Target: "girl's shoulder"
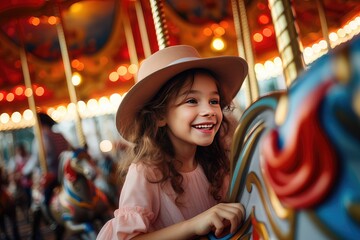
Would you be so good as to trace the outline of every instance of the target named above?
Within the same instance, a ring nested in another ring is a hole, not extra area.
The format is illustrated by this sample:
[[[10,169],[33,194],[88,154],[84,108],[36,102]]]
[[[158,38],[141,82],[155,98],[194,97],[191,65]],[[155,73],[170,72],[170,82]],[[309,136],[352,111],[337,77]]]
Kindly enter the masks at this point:
[[[141,162],[136,162],[138,163],[131,163],[129,167],[128,174],[139,174],[143,176],[152,181],[159,181],[161,174],[160,170],[153,166],[151,166]]]

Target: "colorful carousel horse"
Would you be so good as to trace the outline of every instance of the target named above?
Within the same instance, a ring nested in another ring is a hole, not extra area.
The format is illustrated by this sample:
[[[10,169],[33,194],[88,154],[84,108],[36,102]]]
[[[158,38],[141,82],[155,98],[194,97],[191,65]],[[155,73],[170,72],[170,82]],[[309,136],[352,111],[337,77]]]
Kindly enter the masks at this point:
[[[222,239],[360,239],[360,37],[339,47],[319,59],[296,80],[286,92],[277,92],[261,98],[250,106],[244,113],[234,135],[231,162],[232,175],[229,193],[230,201],[243,203],[246,209],[246,221],[235,234],[227,235]],[[212,234],[209,239],[217,239]]]
[[[85,149],[78,149],[76,150],[63,152],[60,157],[60,162],[59,179],[61,186],[54,194],[50,203],[50,211],[52,216],[58,224],[65,227],[68,236],[76,236],[80,239],[95,239],[99,229],[111,216],[108,200],[104,194],[97,188],[93,182],[97,174],[97,169],[95,164]]]

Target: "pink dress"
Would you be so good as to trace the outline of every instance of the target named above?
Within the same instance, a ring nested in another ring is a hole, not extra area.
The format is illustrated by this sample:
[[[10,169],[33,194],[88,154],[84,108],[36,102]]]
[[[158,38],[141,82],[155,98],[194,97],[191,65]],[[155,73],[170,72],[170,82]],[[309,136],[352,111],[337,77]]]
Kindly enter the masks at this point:
[[[130,239],[142,233],[146,233],[160,229],[191,218],[208,209],[217,204],[217,202],[208,192],[209,184],[201,166],[199,164],[193,172],[182,173],[184,178],[183,187],[185,191],[183,195],[180,199],[181,205],[175,205],[175,193],[170,184],[165,184],[162,188],[160,184],[152,184],[145,178],[147,172],[153,180],[157,174],[153,171],[146,171],[144,165],[140,164],[131,164],[120,196],[119,207],[114,213],[114,217],[103,226],[97,237],[98,240]],[[228,177],[224,187],[223,196],[225,196],[228,185]]]

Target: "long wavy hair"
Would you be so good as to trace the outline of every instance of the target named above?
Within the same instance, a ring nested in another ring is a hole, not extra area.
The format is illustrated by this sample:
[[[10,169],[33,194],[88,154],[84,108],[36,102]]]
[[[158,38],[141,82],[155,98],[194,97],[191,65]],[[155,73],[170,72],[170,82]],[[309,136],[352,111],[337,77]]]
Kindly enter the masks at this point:
[[[167,134],[167,126],[159,127],[157,122],[166,114],[168,103],[178,95],[181,88],[185,86],[190,90],[194,82],[195,74],[200,72],[208,74],[215,79],[217,78],[209,71],[201,69],[191,69],[177,75],[168,81],[159,91],[141,110],[137,115],[136,119],[131,125],[131,132],[126,139],[133,144],[128,148],[124,158],[120,161],[119,170],[122,184],[128,168],[131,163],[142,163],[146,166],[159,170],[161,175],[157,180],[146,178],[153,183],[166,183],[168,180],[177,195],[177,199],[184,191],[182,184],[183,178],[181,174],[175,167],[175,153],[174,148]],[[210,184],[209,192],[217,201],[221,201],[221,190],[224,178],[229,172],[229,160],[227,155],[221,138],[229,129],[229,123],[224,113],[223,120],[219,130],[215,136],[214,141],[208,146],[198,146],[195,155],[196,162],[201,165]],[[224,111],[229,110],[229,106],[225,106],[221,100],[223,95],[219,85],[216,81],[220,96],[220,106]]]

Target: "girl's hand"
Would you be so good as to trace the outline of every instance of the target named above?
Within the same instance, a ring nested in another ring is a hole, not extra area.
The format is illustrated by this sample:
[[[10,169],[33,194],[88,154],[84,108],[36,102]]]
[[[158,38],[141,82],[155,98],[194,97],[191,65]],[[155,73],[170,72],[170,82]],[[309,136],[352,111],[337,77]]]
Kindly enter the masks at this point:
[[[218,237],[222,234],[225,229],[230,226],[230,232],[234,233],[238,227],[243,221],[245,217],[245,210],[242,204],[238,203],[220,203],[200,214],[189,220],[189,225],[193,230],[195,234],[199,236],[207,234],[211,231],[215,231],[215,236]]]

